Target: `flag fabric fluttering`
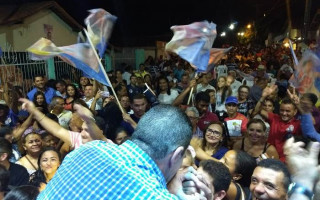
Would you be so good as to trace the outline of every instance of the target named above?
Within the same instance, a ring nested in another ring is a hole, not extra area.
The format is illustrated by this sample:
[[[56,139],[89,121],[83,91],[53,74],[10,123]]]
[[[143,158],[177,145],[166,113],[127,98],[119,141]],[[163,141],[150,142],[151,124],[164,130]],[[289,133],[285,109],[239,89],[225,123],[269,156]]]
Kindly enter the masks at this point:
[[[319,98],[320,90],[320,59],[313,52],[309,51],[305,52],[302,58],[298,64],[298,66],[295,66],[295,70],[289,81],[301,94],[308,93],[313,93],[318,95]]]
[[[34,60],[44,60],[56,56],[60,57],[64,61],[81,70],[90,77],[95,79],[101,83],[105,85],[110,86],[110,84],[102,70],[104,70],[103,66],[99,66],[99,62],[96,57],[94,51],[86,39],[82,38],[79,43],[67,46],[59,47],[55,46],[49,39],[42,38],[26,50],[30,53],[30,58]],[[107,45],[107,40],[109,39],[116,17],[102,9],[94,9],[89,11],[90,14],[85,20],[88,30],[90,39],[93,43],[95,48],[98,50],[100,57],[102,57],[106,49]],[[80,38],[81,34],[80,32],[78,38]]]
[[[174,35],[170,42],[166,46],[166,51],[173,52],[175,53],[185,60],[189,62],[191,66],[195,67],[198,72],[205,72],[209,63],[210,53],[211,48],[216,37],[216,25],[207,21],[197,22],[187,25],[176,26],[172,26],[171,29],[174,33]]]
[[[86,73],[90,77],[95,79],[101,83],[105,85],[110,86],[104,75],[93,52],[94,51],[91,47],[84,43],[80,43],[68,46],[60,47],[56,47],[50,40],[43,38],[37,41],[37,42],[26,50],[31,53],[29,57],[33,60],[42,60],[57,56],[62,59],[62,60],[79,69]]]
[[[215,64],[215,65],[222,59],[224,55],[228,53],[233,47],[228,47],[230,48],[212,48],[210,51],[210,55],[209,64]]]
[[[108,41],[112,31],[113,27],[114,24],[117,18],[117,17],[112,15],[103,9],[91,9],[93,10],[89,10],[89,16],[85,19],[85,23],[87,26],[87,31],[90,38],[93,44],[98,51],[100,57],[103,57],[103,55],[106,49],[107,45],[107,41]]]

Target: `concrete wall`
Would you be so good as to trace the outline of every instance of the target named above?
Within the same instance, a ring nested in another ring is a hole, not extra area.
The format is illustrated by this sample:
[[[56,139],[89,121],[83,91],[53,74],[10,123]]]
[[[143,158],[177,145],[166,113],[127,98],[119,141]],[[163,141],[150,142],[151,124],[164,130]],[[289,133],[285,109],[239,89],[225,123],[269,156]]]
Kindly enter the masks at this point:
[[[52,39],[54,43],[58,46],[70,45],[76,43],[77,37],[77,33],[72,31],[71,27],[59,18],[55,13],[50,10],[44,10],[37,13],[32,16],[25,19],[23,24],[11,25],[13,26],[0,27],[0,46],[4,46],[6,41],[7,42],[12,45],[15,51],[23,51],[30,46],[35,42],[42,37],[46,37],[44,29],[44,24],[52,25],[53,29],[52,34]]]

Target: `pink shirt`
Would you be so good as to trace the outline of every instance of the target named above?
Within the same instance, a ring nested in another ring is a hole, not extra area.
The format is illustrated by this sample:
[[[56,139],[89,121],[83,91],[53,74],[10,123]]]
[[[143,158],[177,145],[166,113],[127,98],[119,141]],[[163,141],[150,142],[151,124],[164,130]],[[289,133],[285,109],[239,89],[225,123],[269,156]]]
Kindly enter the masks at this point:
[[[75,149],[79,148],[82,144],[83,145],[81,134],[78,132],[68,131],[70,136],[71,143],[71,147]]]

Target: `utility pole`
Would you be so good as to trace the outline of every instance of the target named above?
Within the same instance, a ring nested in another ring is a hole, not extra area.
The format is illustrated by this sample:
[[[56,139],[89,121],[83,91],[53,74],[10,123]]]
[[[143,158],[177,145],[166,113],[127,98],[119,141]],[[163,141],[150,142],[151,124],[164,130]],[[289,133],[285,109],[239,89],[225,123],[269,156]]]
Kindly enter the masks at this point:
[[[312,3],[312,0],[306,0],[305,5],[304,19],[303,30],[302,36],[303,36],[304,41],[306,41],[308,37],[308,33],[310,20],[310,11]]]

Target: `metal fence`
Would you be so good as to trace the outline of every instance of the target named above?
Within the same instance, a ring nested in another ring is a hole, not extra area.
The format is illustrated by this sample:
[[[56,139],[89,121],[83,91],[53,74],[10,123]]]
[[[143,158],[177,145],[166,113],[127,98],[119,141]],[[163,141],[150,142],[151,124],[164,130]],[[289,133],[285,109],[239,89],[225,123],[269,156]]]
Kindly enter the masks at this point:
[[[48,78],[53,74],[48,74],[48,65],[47,61],[43,60],[37,61],[31,60],[27,52],[16,52],[12,50],[12,51],[3,52],[0,61],[0,89],[2,86],[4,81],[8,81],[17,86],[21,86],[23,88],[23,92],[26,93],[33,87],[33,77],[38,74],[43,75]],[[64,75],[67,75],[73,82],[77,82],[83,73],[79,70],[70,65],[59,58],[55,56],[54,61],[55,75],[55,79],[58,80]],[[135,48],[119,48],[113,55],[112,62],[111,66],[117,68],[123,63],[130,65],[134,68],[136,60],[135,55]],[[105,64],[105,60],[103,58],[101,63]]]
[[[1,58],[0,66],[1,82],[1,86],[5,82],[10,82],[14,85],[21,86],[26,93],[32,86],[32,78],[37,74],[42,74],[46,76],[48,75],[47,70],[47,66],[46,61],[36,61],[30,60],[28,54],[25,52],[4,52]]]
[[[8,81],[14,85],[20,86],[23,88],[23,92],[26,93],[33,87],[33,77],[38,74],[44,75],[47,79],[49,77],[47,61],[42,60],[38,61],[31,60],[27,52],[3,52],[2,56],[0,60],[0,85],[2,86],[4,82]],[[77,82],[76,77],[73,76],[72,70],[74,70],[78,77],[82,75],[81,71],[68,64],[57,57],[54,58],[55,74],[56,80],[60,80],[62,75],[68,75],[72,81]]]

